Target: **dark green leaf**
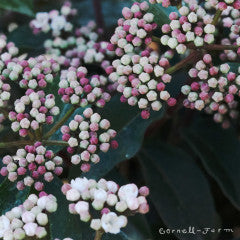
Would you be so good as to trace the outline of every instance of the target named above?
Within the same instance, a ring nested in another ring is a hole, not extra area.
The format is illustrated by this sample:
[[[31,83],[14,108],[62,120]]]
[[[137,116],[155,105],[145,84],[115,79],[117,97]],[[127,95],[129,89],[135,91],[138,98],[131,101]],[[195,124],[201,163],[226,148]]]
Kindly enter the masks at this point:
[[[105,153],[100,153],[101,161],[97,164],[93,166],[90,172],[85,175],[92,178],[99,178],[107,174],[111,170],[119,163],[123,161],[131,158],[137,153],[141,146],[145,132],[148,127],[153,121],[158,120],[162,118],[165,111],[163,106],[162,111],[156,112],[152,112],[150,118],[146,120],[142,119],[140,115],[140,111],[136,108],[130,107],[129,105],[121,103],[119,99],[119,96],[115,96],[106,106],[103,110],[103,117],[109,119],[111,123],[111,127],[116,130],[117,130],[118,134],[116,138],[119,144],[118,149],[112,149]],[[79,171],[75,167],[75,176],[79,176]]]
[[[46,38],[46,34],[42,34],[34,35],[28,24],[27,24],[19,26],[19,27],[15,30],[8,35],[8,41],[13,41],[20,50],[20,53],[24,53],[28,52],[31,57],[39,55],[44,53],[44,49],[43,45],[44,41]]]
[[[104,20],[105,26],[108,27],[116,26],[117,20],[122,16],[121,12],[123,7],[129,6],[132,4],[131,0],[125,0],[124,2],[121,0],[101,0],[101,10],[99,8],[98,11],[101,11],[103,16]],[[77,8],[80,13],[81,13],[78,18],[78,23],[82,24],[86,24],[89,20],[95,20],[96,16],[96,14],[93,5],[93,1],[85,0],[80,0],[82,1],[77,0],[73,0],[73,4],[75,8]]]
[[[73,238],[75,240],[82,240],[82,232],[84,228],[82,224],[81,223],[79,216],[70,214],[68,210],[68,204],[71,203],[67,201],[65,196],[62,194],[61,189],[62,184],[61,180],[56,177],[52,182],[46,185],[46,192],[54,195],[57,199],[58,205],[58,209],[56,212],[49,215],[50,229],[51,239],[53,240],[56,238],[63,239],[69,237],[69,238]]]
[[[207,227],[217,227],[217,215],[215,210],[213,201],[207,181],[202,173],[191,157],[180,149],[166,144],[154,142],[150,142],[139,154],[145,177],[151,192],[150,196],[159,214],[169,229],[179,229],[188,228],[192,225],[196,229],[201,229]],[[215,234],[205,235],[207,236],[197,233],[196,235],[188,234],[175,234],[178,238],[184,240],[195,240],[212,239]]]
[[[225,130],[221,128],[221,126],[207,119],[205,120],[194,121],[194,124],[190,127],[187,128],[182,131],[182,135],[188,143],[190,147],[194,150],[201,160],[208,173],[214,178],[221,188],[223,192],[239,210],[240,208],[240,190],[239,186],[240,178],[240,144],[236,132],[232,129]]]
[[[240,64],[236,62],[228,62],[229,66],[230,66],[230,70],[236,73],[238,73],[238,69],[240,66]]]
[[[9,181],[8,180],[6,177],[5,180],[1,183],[0,188],[0,215],[1,215],[15,207],[22,204],[27,197],[29,193],[30,189],[28,188],[26,188],[22,191],[18,191],[16,187],[16,184]]]
[[[1,0],[0,3],[0,8],[17,12],[27,15],[32,16],[34,16],[33,9],[33,0],[20,0],[22,1],[16,0]]]
[[[173,12],[178,12],[177,8],[172,6],[167,7],[169,8],[165,8],[160,4],[150,4],[150,7],[148,11],[154,14],[154,21],[160,26],[164,25],[162,24],[170,23],[169,16],[170,13]],[[138,0],[138,2],[142,2],[145,0]],[[135,0],[132,1],[135,2]]]

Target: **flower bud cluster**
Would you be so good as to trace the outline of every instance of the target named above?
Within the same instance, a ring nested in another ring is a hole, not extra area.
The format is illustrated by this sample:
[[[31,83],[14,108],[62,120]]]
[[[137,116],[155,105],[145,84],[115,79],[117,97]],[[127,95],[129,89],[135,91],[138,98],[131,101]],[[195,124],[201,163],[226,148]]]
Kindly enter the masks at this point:
[[[89,162],[96,164],[100,161],[99,151],[106,152],[108,151],[110,147],[115,148],[119,147],[115,140],[111,140],[116,136],[116,131],[110,128],[110,122],[106,119],[102,119],[98,113],[94,113],[91,108],[86,108],[83,113],[83,116],[79,115],[75,115],[74,120],[70,121],[69,126],[62,126],[61,131],[63,135],[62,140],[68,142],[69,146],[67,149],[69,153],[74,154],[71,158],[71,162],[75,165],[81,164],[81,171],[86,172],[90,170],[90,166]]]
[[[4,165],[1,169],[0,174],[3,176],[8,176],[9,181],[13,182],[17,181],[17,186],[18,190],[23,190],[27,186],[29,187],[33,185],[37,191],[41,191],[44,187],[43,181],[50,182],[54,179],[54,174],[58,176],[62,173],[63,169],[61,166],[63,161],[61,157],[55,155],[52,150],[47,150],[42,144],[41,142],[37,142],[33,145],[26,145],[24,149],[19,148],[14,156],[6,155],[2,161]]]
[[[213,65],[211,56],[209,54],[205,54],[202,60],[197,62],[194,68],[190,69],[189,74],[192,80],[191,85],[186,85],[182,87],[182,93],[187,96],[183,103],[185,107],[200,110],[198,111],[204,110],[208,113],[213,115],[214,121],[221,122],[223,127],[226,128],[230,125],[229,120],[232,119],[236,119],[238,113],[236,108],[238,104],[237,100],[240,95],[240,74],[240,68],[238,69],[238,73],[231,72],[230,67],[227,63],[223,64],[218,67]]]
[[[106,91],[108,87],[108,80],[105,76],[99,75],[94,75],[87,79],[88,70],[84,67],[75,68],[71,66],[68,70],[62,71],[60,79],[59,86],[58,94],[62,97],[62,101],[65,103],[70,103],[78,106],[85,107],[89,104],[94,104],[99,107],[104,107],[105,103],[111,99],[111,95]]]
[[[217,1],[215,2],[218,2],[217,6],[218,9],[223,10],[227,9],[228,6],[232,6],[234,9],[239,10],[240,8],[240,0],[222,0],[224,1],[219,1],[219,2]]]
[[[11,86],[7,83],[6,78],[2,75],[0,75],[0,108],[5,108],[8,104],[9,99],[10,101],[11,93]],[[0,62],[0,66],[1,64],[3,62]],[[0,67],[1,68],[1,65]],[[1,73],[1,70],[0,71]]]
[[[69,206],[70,213],[75,214],[79,214],[81,221],[87,222],[91,221],[90,227],[96,231],[100,229],[107,233],[118,234],[121,228],[127,226],[127,217],[125,216],[127,212],[133,214],[137,213],[146,214],[149,210],[149,206],[146,199],[149,193],[149,189],[144,186],[139,189],[135,184],[129,184],[119,187],[117,183],[103,179],[100,179],[97,183],[94,179],[81,178],[77,178],[71,181],[71,184],[64,184],[61,191],[65,194],[68,201],[72,202]],[[99,217],[96,217],[97,213]]]
[[[107,50],[108,42],[103,41],[99,41],[100,36],[102,33],[102,29],[97,29],[97,25],[94,21],[90,21],[87,25],[76,29],[74,34],[66,37],[57,37],[53,39],[49,39],[45,41],[44,45],[46,49],[46,53],[53,57],[58,62],[65,67],[73,66],[77,68],[82,65],[95,63],[97,64],[101,64],[102,68],[104,68],[106,64],[110,65],[109,64],[107,59],[111,59],[115,52]]]
[[[10,61],[7,65],[7,68],[3,69],[2,74],[4,78],[9,79],[12,81],[16,81],[20,84],[19,85],[21,88],[37,90],[43,89],[47,86],[48,82],[49,84],[53,82],[55,74],[60,71],[60,66],[56,61],[52,60],[48,60],[45,56],[41,55],[36,58],[30,58],[27,60],[20,60],[17,62]]]
[[[39,239],[46,237],[47,233],[46,227],[48,223],[48,214],[57,211],[57,203],[56,198],[52,195],[48,195],[45,193],[41,193],[39,196],[32,194],[26,199],[22,205],[13,208],[0,217],[0,238],[4,240],[20,240],[32,237]]]
[[[158,3],[162,4],[162,6],[166,8],[172,5],[171,2],[171,0],[149,0],[149,3],[154,4]]]
[[[240,8],[240,1],[238,0],[224,0],[220,1],[216,0],[209,0],[205,1],[204,7],[209,9],[213,7],[213,8],[218,9],[222,11],[226,10],[228,7],[232,7],[237,10],[239,10]]]
[[[47,32],[51,31],[53,36],[58,36],[65,33],[71,32],[73,28],[73,26],[69,21],[69,19],[77,13],[76,9],[73,9],[70,2],[66,1],[68,2],[65,2],[60,11],[60,12],[57,10],[53,10],[49,12],[39,12],[36,14],[36,18],[34,19],[30,22],[30,27],[34,30],[32,31],[36,34],[40,32],[49,33]]]
[[[0,67],[0,73],[2,69],[3,65],[2,64],[3,61],[5,64],[12,59],[13,59],[18,55],[19,51],[19,50],[15,45],[13,42],[7,42],[7,38],[4,34],[0,34],[0,62],[1,60]]]
[[[25,95],[15,101],[14,106],[14,111],[9,112],[9,118],[12,123],[11,127],[14,132],[19,132],[19,136],[26,137],[29,133],[29,131],[35,131],[40,129],[41,125],[46,124],[51,125],[54,121],[54,116],[58,115],[60,111],[56,104],[55,100],[55,96],[52,94],[45,95],[45,91],[41,90],[37,92],[31,89],[28,89]]]
[[[121,102],[128,102],[128,104],[132,106],[137,105],[142,111],[142,118],[148,118],[150,114],[149,113],[150,108],[155,111],[159,111],[162,107],[162,101],[166,101],[169,106],[173,106],[176,104],[176,100],[170,96],[169,92],[165,89],[167,84],[171,81],[172,77],[164,71],[170,66],[168,58],[173,55],[167,53],[161,57],[156,53],[149,50],[144,50],[141,55],[124,54],[121,58],[113,61],[112,66],[107,68],[106,70],[109,75],[110,80],[119,84],[117,90],[122,93]]]
[[[200,47],[205,44],[210,44],[214,43],[215,39],[214,35],[216,31],[216,27],[212,24],[213,20],[213,16],[209,15],[204,8],[199,5],[195,4],[183,6],[179,9],[180,16],[177,12],[171,12],[168,18],[172,21],[168,24],[164,24],[162,27],[162,31],[163,35],[161,38],[161,43],[166,46],[172,49],[176,49],[179,54],[183,54],[186,52],[188,44],[193,43],[196,47]]]
[[[227,35],[225,34],[221,39],[220,43],[223,45],[235,45],[240,47],[240,15],[240,11],[231,7],[228,7],[227,9],[222,12],[222,19],[221,24],[224,28],[224,30],[223,31],[227,33]],[[240,48],[236,51],[232,50],[224,50],[220,55],[220,59],[223,61],[228,61],[226,60],[234,61],[238,58],[239,59],[240,52]]]
[[[118,26],[115,30],[114,34],[110,40],[111,44],[108,45],[108,50],[113,51],[114,50],[117,56],[122,56],[130,53],[137,52],[139,48],[145,49],[145,46],[152,42],[152,35],[151,37],[152,31],[158,26],[154,22],[154,16],[152,13],[148,13],[149,4],[145,1],[141,3],[135,2],[130,9],[126,7],[122,9],[122,13],[124,18],[120,18],[118,21]]]

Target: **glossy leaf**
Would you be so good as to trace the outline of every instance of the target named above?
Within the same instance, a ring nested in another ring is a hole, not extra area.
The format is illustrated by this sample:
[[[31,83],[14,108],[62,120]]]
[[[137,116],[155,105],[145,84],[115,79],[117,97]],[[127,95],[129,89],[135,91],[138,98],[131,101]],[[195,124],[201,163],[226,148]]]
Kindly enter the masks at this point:
[[[238,70],[240,66],[240,64],[236,62],[228,62],[227,65],[228,63],[230,67],[230,71],[233,71],[234,73],[238,73]]]
[[[44,53],[44,49],[43,44],[48,35],[42,33],[40,34],[35,35],[33,34],[31,29],[28,24],[25,24],[20,26],[16,29],[8,34],[8,40],[14,42],[19,49],[21,54],[27,53],[32,57],[37,56]]]
[[[73,239],[82,240],[81,232],[83,231],[84,227],[81,223],[79,216],[70,214],[68,210],[68,206],[70,202],[67,201],[65,196],[62,194],[61,189],[62,184],[61,180],[56,177],[55,178],[51,183],[50,183],[46,185],[46,192],[49,193],[53,194],[57,199],[58,206],[58,210],[54,213],[49,214],[50,231],[51,239],[53,240],[56,238],[63,239],[68,237]]]
[[[0,3],[0,8],[17,12],[27,15],[32,16],[34,16],[33,9],[33,0],[20,0],[22,1],[16,0],[1,0]]]
[[[147,184],[150,188],[150,196],[159,214],[168,228],[173,229],[183,229],[192,226],[196,229],[202,229],[206,227],[217,227],[217,215],[215,209],[213,200],[208,183],[203,174],[190,156],[179,148],[156,141],[148,143],[139,154]],[[196,232],[196,235],[192,234],[182,234],[174,233],[180,240],[194,240],[213,239],[214,234],[207,235],[203,235]]]
[[[30,189],[28,187],[21,191],[18,191],[16,187],[16,184],[11,182],[6,178],[5,179],[1,184],[0,187],[0,215],[3,214],[8,211],[17,206],[22,204],[27,197],[29,193]]]
[[[170,23],[169,17],[168,17],[170,13],[174,11],[174,12],[178,12],[177,8],[173,6],[169,6],[168,8],[164,8],[161,4],[150,4],[149,3],[150,7],[148,11],[154,14],[154,21],[160,26],[164,25],[162,24]],[[137,0],[138,2],[142,2],[145,0]],[[134,1],[132,2],[136,2],[136,0],[132,0]]]
[[[240,176],[239,171],[240,173],[240,145],[237,134],[233,129],[229,129],[225,130],[221,128],[221,126],[211,121],[207,118],[206,120],[195,120],[191,127],[186,128],[182,131],[182,135],[189,145],[199,157],[207,171],[216,181],[219,185],[224,193],[239,210],[240,208],[240,187],[239,189]]]
[[[111,123],[111,127],[116,130],[118,134],[116,138],[119,145],[118,149],[111,149],[106,153],[100,153],[101,161],[97,164],[92,166],[92,168],[90,172],[85,175],[88,177],[95,178],[99,178],[107,174],[111,170],[119,163],[123,161],[131,158],[137,153],[141,146],[145,132],[148,127],[153,121],[161,119],[165,113],[164,106],[161,111],[157,112],[152,112],[150,118],[146,120],[142,119],[140,115],[141,115],[139,110],[126,104],[121,103],[119,100],[119,95],[117,95],[109,102],[103,110],[102,114],[104,118],[108,119]],[[72,176],[78,176],[80,171],[76,166],[74,172]]]

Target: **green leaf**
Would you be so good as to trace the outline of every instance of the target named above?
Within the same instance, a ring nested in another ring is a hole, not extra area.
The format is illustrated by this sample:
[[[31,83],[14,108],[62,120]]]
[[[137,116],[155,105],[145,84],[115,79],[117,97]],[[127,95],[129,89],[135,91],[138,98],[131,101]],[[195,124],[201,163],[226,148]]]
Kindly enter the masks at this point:
[[[53,240],[56,238],[63,239],[69,237],[69,238],[73,238],[75,240],[82,240],[82,232],[84,228],[84,227],[81,223],[79,216],[70,214],[68,210],[68,206],[70,202],[67,201],[65,195],[62,194],[61,190],[62,184],[61,180],[56,177],[55,178],[51,183],[47,184],[46,185],[46,189],[45,189],[47,193],[52,194],[57,198],[58,208],[56,212],[49,215],[50,231],[51,239]]]
[[[91,171],[85,175],[88,177],[95,178],[99,178],[107,174],[111,170],[119,163],[125,160],[132,158],[138,151],[141,147],[145,132],[149,125],[155,121],[161,119],[165,113],[164,106],[161,111],[157,112],[152,112],[149,119],[142,119],[139,109],[130,106],[126,104],[121,103],[119,99],[119,95],[113,97],[111,101],[104,107],[102,114],[104,118],[108,119],[111,123],[111,127],[116,130],[118,134],[116,138],[119,145],[118,149],[111,149],[106,153],[100,153],[101,161],[97,164],[92,166]],[[71,175],[73,177],[79,176],[80,168],[73,167]]]
[[[143,169],[147,184],[150,188],[150,196],[159,214],[168,228],[173,229],[187,229],[191,226],[195,227],[195,229],[201,229],[207,227],[217,227],[217,216],[214,205],[209,186],[203,174],[190,156],[179,148],[168,145],[154,141],[156,142],[151,142],[145,146],[139,155]],[[207,236],[197,233],[196,235],[190,234],[184,234],[174,233],[179,239],[186,240],[195,240],[212,239],[215,234],[205,235]]]
[[[226,63],[229,64],[230,68],[230,70],[236,73],[238,73],[238,68],[240,67],[240,63],[234,62],[230,62]]]
[[[25,24],[20,26],[16,29],[8,34],[8,41],[13,41],[20,50],[20,54],[27,53],[32,57],[37,56],[44,53],[44,49],[43,44],[45,40],[48,35],[42,33],[37,35],[33,34],[28,24]]]
[[[17,12],[33,17],[34,16],[33,9],[33,1],[31,0],[20,0],[22,1],[16,0],[1,0],[0,3],[0,8]]]
[[[229,199],[236,208],[240,209],[240,190],[239,186],[240,178],[240,145],[236,131],[233,129],[229,129],[225,130],[221,128],[221,126],[211,121],[207,117],[207,119],[196,120],[192,125],[182,131],[182,135],[189,145],[191,147],[201,160],[208,173],[214,178],[224,193]]]
[[[150,7],[148,11],[149,12],[151,12],[154,16],[154,21],[160,26],[164,25],[162,24],[170,23],[169,14],[172,12],[178,12],[177,8],[173,6],[169,6],[168,8],[164,8],[161,4],[150,4],[149,3]],[[143,2],[145,0],[136,0],[139,2]],[[135,2],[135,0],[132,1]]]
[[[120,232],[120,233],[116,235],[110,234],[104,234],[102,238],[102,240],[136,240],[132,238],[129,238],[124,232]]]
[[[16,184],[11,182],[6,178],[5,179],[1,184],[0,187],[0,215],[1,215],[15,207],[22,204],[27,197],[29,193],[30,189],[28,187],[21,191],[18,191],[16,187]]]

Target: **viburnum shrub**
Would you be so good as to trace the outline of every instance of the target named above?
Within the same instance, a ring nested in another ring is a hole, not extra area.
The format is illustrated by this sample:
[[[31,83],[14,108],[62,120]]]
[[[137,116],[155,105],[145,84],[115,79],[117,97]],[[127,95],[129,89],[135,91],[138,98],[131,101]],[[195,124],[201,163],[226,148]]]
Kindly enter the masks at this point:
[[[237,138],[239,127],[240,72],[240,0],[217,1],[179,0],[148,0],[136,2],[127,1],[113,29],[105,31],[101,18],[100,1],[92,1],[96,12],[97,24],[93,20],[81,25],[78,20],[85,10],[75,8],[76,3],[67,1],[58,9],[37,12],[24,27],[31,36],[23,38],[24,47],[14,38],[14,34],[21,32],[21,28],[12,23],[0,37],[0,139],[1,157],[0,172],[2,182],[0,186],[0,239],[7,240],[36,239],[68,240],[133,239],[151,239],[147,232],[154,229],[153,239],[159,239],[160,235],[156,229],[162,226],[162,221],[154,222],[158,212],[165,225],[171,229],[192,227],[217,227],[217,215],[205,174],[213,177],[234,206],[240,209],[239,178],[235,172],[239,170],[240,148]],[[31,15],[28,5],[23,0],[22,8],[16,9],[0,3],[0,7]],[[175,231],[170,232],[180,239],[191,239]],[[123,230],[129,223],[131,229],[129,237]],[[192,239],[205,239],[198,231]],[[32,50],[27,49],[29,41],[33,45]],[[127,159],[132,161],[123,164],[119,162]],[[139,237],[142,229],[146,238]],[[175,150],[167,142],[178,146]],[[36,46],[41,38],[41,47]],[[206,173],[200,172],[205,167]],[[147,228],[148,221],[151,227]]]

